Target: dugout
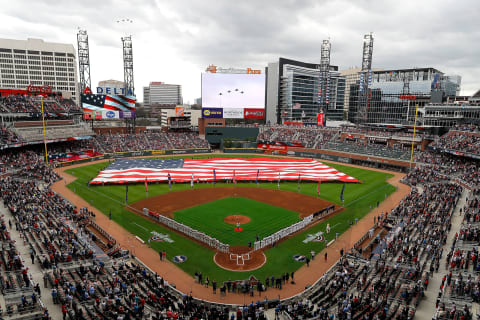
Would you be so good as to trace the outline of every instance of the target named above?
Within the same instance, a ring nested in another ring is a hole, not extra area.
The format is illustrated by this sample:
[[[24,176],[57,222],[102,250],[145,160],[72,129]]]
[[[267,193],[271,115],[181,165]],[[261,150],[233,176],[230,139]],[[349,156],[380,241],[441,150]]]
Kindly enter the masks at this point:
[[[213,148],[223,148],[225,143],[229,144],[230,142],[234,145],[228,147],[234,147],[238,144],[242,146],[239,147],[245,147],[245,144],[252,143],[256,142],[257,137],[259,133],[259,127],[205,127],[205,138]]]

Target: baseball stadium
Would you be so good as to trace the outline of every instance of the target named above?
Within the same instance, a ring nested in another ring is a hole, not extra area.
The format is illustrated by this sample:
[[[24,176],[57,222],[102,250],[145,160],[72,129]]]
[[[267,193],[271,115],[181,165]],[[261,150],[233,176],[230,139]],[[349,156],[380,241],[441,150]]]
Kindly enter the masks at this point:
[[[347,79],[322,59],[319,65],[281,58],[268,66],[267,75],[262,70],[223,68],[211,65],[201,74],[202,105],[153,102],[148,112],[135,99],[132,65],[125,63],[125,78],[120,88],[104,83],[93,95],[89,78],[80,78],[81,91],[68,92],[46,84],[14,88],[0,86],[0,215],[2,252],[0,262],[0,319],[315,319],[473,319],[479,310],[480,176],[480,91],[467,98],[448,91],[454,79],[433,68],[371,71],[373,35],[364,36],[363,60],[371,65],[355,73],[348,97],[332,96]],[[384,93],[379,78],[396,73],[421,75],[428,85],[428,92],[404,91]],[[131,58],[131,39],[122,38],[125,62]],[[23,50],[0,40],[2,55]],[[151,82],[144,93],[167,88],[165,83]],[[78,47],[88,44],[85,29],[78,32]],[[278,75],[273,69],[289,74],[301,71],[301,78]],[[65,63],[75,64],[75,55],[65,51]],[[301,87],[310,75],[316,89]],[[86,61],[79,58],[79,73],[85,75]],[[49,52],[34,49],[41,61]],[[324,40],[322,51],[331,48]]]

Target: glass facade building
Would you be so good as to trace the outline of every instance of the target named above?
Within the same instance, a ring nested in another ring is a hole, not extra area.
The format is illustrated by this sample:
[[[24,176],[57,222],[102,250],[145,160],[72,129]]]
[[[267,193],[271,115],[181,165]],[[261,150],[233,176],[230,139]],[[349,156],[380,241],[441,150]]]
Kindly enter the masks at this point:
[[[267,75],[267,82],[266,89],[267,93],[266,114],[266,121],[272,123],[316,123],[317,113],[325,113],[326,119],[333,120],[342,120],[344,108],[345,78],[341,76],[336,66],[331,66],[330,69],[328,85],[328,104],[325,108],[319,104],[319,75],[319,65],[282,58],[277,62],[269,63],[266,71]]]
[[[389,124],[399,124],[412,125],[414,120],[416,105],[422,107],[429,103],[442,103],[446,97],[454,97],[458,94],[460,89],[461,77],[457,76],[447,76],[438,70],[433,68],[417,68],[415,69],[401,69],[393,70],[373,71],[372,81],[367,91],[363,93],[359,89],[359,82],[350,85],[350,91],[348,107],[348,119],[354,123]]]

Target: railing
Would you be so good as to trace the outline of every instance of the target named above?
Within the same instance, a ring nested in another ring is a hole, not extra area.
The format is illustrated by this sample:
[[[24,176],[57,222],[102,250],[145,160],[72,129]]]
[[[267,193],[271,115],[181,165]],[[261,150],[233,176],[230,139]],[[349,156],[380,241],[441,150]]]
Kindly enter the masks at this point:
[[[339,209],[328,212],[331,210],[325,210],[322,214],[316,215],[316,213],[310,215],[304,218],[303,220],[282,229],[278,231],[273,234],[266,237],[261,240],[254,242],[254,250],[260,250],[286,237],[303,229],[309,225],[315,220],[319,220],[327,216],[339,211]]]
[[[93,221],[90,221],[90,225],[92,226],[101,234],[107,239],[109,240],[111,244],[116,244],[116,240],[108,233],[101,227]]]
[[[145,208],[142,213],[147,216],[151,218],[156,220],[164,225],[185,235],[201,242],[222,252],[227,253],[229,252],[229,245],[221,242],[217,239],[210,236],[202,232],[192,228],[174,220]],[[136,212],[139,212],[139,210],[132,207],[128,206],[129,209]]]

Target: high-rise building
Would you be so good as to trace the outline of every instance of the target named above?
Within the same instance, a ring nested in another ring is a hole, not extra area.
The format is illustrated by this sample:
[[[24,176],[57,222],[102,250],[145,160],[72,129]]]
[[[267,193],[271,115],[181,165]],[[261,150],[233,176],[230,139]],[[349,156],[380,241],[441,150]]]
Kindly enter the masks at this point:
[[[65,97],[69,97],[78,102],[79,94],[78,96],[76,53],[74,46],[71,44],[55,43],[47,42],[41,39],[31,39],[23,40],[0,39],[0,88],[25,89],[30,85],[39,86],[50,86],[54,92],[63,92]]]
[[[345,87],[345,78],[341,76],[336,66],[330,66],[327,91],[328,99],[328,106],[325,111],[320,107],[319,100],[320,77],[319,64],[308,63],[282,58],[275,62],[269,63],[266,72],[267,76],[266,85],[267,102],[266,103],[266,121],[272,123],[316,123],[317,114],[324,113],[327,119],[332,120],[342,120],[343,116]]]
[[[397,124],[412,125],[415,117],[415,105],[422,107],[430,103],[443,103],[447,97],[454,97],[460,92],[461,76],[448,76],[436,69],[432,68],[414,68],[412,69],[397,69],[377,71],[373,71],[371,83],[368,87],[367,99],[361,99],[359,98],[366,95],[360,92],[359,81],[349,84],[348,107],[348,120],[354,122],[358,122],[375,124],[379,123],[386,124]],[[358,118],[359,109],[363,106],[366,110],[366,117],[362,119]]]
[[[144,106],[146,110],[150,110],[152,105],[176,105],[183,104],[182,92],[181,85],[168,84],[161,82],[150,82],[149,86],[144,88]]]

